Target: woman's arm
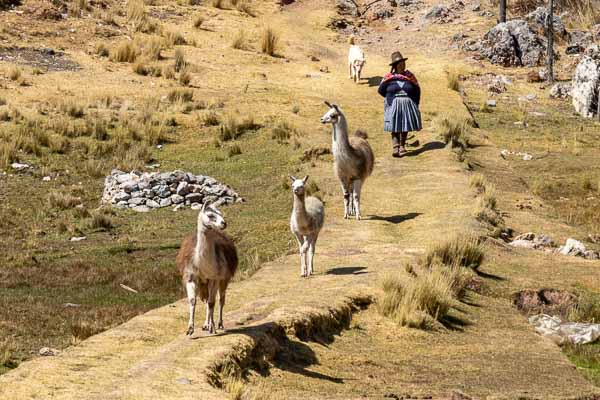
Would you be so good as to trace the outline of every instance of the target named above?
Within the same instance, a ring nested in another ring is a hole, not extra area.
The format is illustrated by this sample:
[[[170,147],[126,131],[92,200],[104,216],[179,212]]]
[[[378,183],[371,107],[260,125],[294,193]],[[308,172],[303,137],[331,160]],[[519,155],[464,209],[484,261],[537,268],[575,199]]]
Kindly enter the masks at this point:
[[[415,100],[414,100],[417,106],[419,106],[420,102],[421,93],[420,86],[416,85],[414,85],[415,89]]]
[[[383,79],[378,88],[378,92],[382,97],[386,97],[388,81],[384,80]]]

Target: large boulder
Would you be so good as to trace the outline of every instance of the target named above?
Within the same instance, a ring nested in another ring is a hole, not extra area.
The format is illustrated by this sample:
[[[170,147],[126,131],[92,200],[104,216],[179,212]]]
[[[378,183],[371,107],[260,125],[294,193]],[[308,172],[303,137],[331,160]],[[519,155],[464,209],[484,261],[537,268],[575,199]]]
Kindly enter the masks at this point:
[[[342,15],[348,15],[355,16],[353,17],[359,16],[360,13],[356,3],[354,1],[350,0],[336,0],[336,8],[338,13]]]
[[[572,83],[572,97],[573,105],[577,113],[586,118],[592,118],[598,111],[598,107],[600,84],[600,47],[594,44],[588,47],[576,68]]]
[[[494,64],[498,64],[504,66],[536,66],[541,64],[544,60],[546,44],[544,39],[540,37],[533,31],[525,20],[513,20],[508,22],[499,24],[486,33],[481,43],[481,55]]]
[[[548,10],[544,7],[539,7],[527,15],[525,19],[530,25],[534,29],[539,33],[547,36],[547,28]],[[567,39],[568,33],[560,17],[554,14],[553,19],[553,27],[554,35],[560,38]]]
[[[566,54],[579,54],[583,52],[589,46],[594,42],[593,36],[591,32],[583,31],[572,31],[569,35],[569,40],[568,45],[566,49]]]

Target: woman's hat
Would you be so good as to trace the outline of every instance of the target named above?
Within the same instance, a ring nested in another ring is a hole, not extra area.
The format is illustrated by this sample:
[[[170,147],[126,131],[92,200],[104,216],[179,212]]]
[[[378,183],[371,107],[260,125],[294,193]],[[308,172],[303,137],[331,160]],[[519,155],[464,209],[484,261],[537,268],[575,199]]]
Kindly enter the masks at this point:
[[[401,61],[404,61],[408,59],[409,58],[404,58],[400,52],[393,52],[391,56],[391,63],[388,65],[392,66]]]

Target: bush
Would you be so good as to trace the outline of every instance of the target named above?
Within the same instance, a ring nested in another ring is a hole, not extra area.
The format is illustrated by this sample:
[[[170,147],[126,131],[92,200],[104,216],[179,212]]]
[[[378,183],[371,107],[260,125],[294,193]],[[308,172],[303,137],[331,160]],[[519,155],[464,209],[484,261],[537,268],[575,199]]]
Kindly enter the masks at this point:
[[[185,68],[181,70],[179,77],[179,83],[183,86],[189,86],[189,85],[191,82],[192,76],[188,69],[186,68]]]
[[[424,257],[424,265],[431,266],[438,262],[448,266],[461,266],[471,268],[477,271],[484,259],[484,251],[477,236],[473,234],[458,235],[451,239],[443,242],[439,242],[428,249]]]
[[[135,62],[138,56],[138,50],[132,41],[125,41],[120,42],[117,46],[115,50],[114,48],[111,57],[111,61],[122,62],[126,62],[131,63]]]
[[[109,230],[113,228],[114,226],[112,219],[108,216],[104,214],[100,213],[94,213],[92,219],[89,224],[90,228],[92,229]]]
[[[242,154],[242,151],[240,146],[236,144],[233,145],[229,146],[227,152],[228,157],[232,158],[231,157]]]
[[[223,142],[236,139],[242,135],[247,131],[256,129],[258,126],[255,124],[253,119],[249,118],[241,122],[231,115],[221,126],[219,138]]]
[[[51,207],[62,209],[67,209],[72,208],[80,204],[81,204],[81,198],[72,196],[72,195],[65,193],[61,193],[56,191],[52,191],[48,197],[48,201]]]
[[[275,55],[278,48],[279,42],[279,36],[272,28],[268,27],[263,30],[261,37],[261,51],[266,54],[273,56]]]
[[[242,29],[240,29],[235,36],[231,44],[232,48],[237,49],[243,50],[247,48],[247,43],[246,32]]]
[[[193,100],[193,96],[194,94],[193,90],[189,89],[173,89],[167,96],[168,100],[172,103],[179,102],[189,102]]]
[[[458,120],[451,117],[443,117],[438,122],[441,138],[446,145],[450,144],[452,148],[464,148],[468,147],[468,134],[470,130],[468,121],[463,119]]]
[[[194,19],[193,23],[193,27],[197,29],[200,29],[205,20],[205,18],[201,15],[197,15]]]
[[[108,48],[104,43],[101,43],[97,44],[95,51],[97,55],[98,55],[101,57],[108,57],[110,53]]]
[[[457,72],[453,71],[448,73],[447,78],[448,84],[448,88],[454,91],[459,91],[459,86],[460,88],[459,81],[459,76]]]
[[[185,56],[183,51],[180,47],[175,51],[174,62],[174,68],[176,72],[179,72],[185,68],[187,64],[185,60]]]
[[[16,66],[12,66],[9,70],[8,74],[8,78],[13,81],[17,81],[21,78],[22,74],[22,70],[18,67]]]

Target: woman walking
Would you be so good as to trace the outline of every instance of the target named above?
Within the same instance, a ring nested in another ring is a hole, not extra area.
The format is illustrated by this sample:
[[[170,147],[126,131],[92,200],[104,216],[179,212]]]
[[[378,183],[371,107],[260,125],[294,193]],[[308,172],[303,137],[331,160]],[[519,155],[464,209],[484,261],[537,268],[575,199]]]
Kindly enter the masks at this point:
[[[401,157],[407,153],[406,147],[406,142],[409,131],[420,131],[422,127],[421,115],[419,110],[420,96],[420,88],[417,79],[410,71],[406,70],[406,60],[399,51],[391,54],[391,72],[385,75],[378,89],[378,93],[385,98],[384,105],[384,131],[391,132],[393,147],[393,157]]]

